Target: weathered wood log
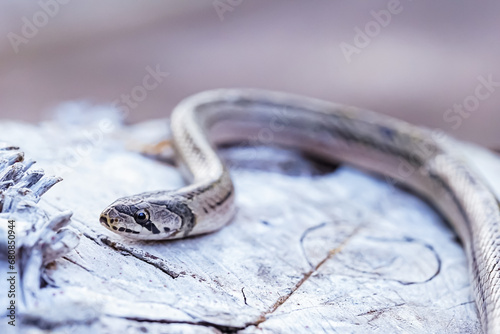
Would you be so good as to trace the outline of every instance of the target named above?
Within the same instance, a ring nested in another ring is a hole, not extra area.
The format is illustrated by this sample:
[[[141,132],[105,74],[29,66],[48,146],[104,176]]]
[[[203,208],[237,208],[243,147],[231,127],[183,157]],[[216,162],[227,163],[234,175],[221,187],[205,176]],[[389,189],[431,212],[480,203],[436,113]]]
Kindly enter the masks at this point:
[[[19,322],[16,318],[31,313],[37,306],[40,301],[39,292],[45,277],[45,265],[57,259],[66,254],[77,246],[79,238],[73,231],[63,228],[70,223],[71,211],[61,212],[50,219],[44,211],[37,205],[42,195],[62,178],[46,176],[41,169],[36,170],[30,169],[36,161],[30,160],[24,161],[24,153],[20,151],[18,147],[0,144],[0,260],[2,271],[5,276],[1,281],[0,287],[6,300],[2,305],[6,306],[2,312],[4,321],[1,328],[19,328]]]
[[[329,332],[352,333],[380,332],[439,333],[471,333],[481,331],[470,289],[466,258],[454,234],[438,214],[421,199],[378,178],[346,166],[335,168],[312,161],[297,152],[265,147],[236,147],[221,150],[234,176],[239,211],[233,222],[218,232],[189,239],[165,242],[141,242],[124,239],[101,227],[98,218],[101,210],[118,197],[152,190],[177,188],[183,184],[180,174],[173,166],[144,156],[130,149],[168,138],[167,120],[157,120],[132,126],[121,125],[116,114],[88,111],[75,118],[67,116],[42,124],[0,123],[0,133],[21,147],[50,173],[65,179],[44,195],[38,206],[48,216],[69,209],[74,211],[69,228],[80,236],[80,245],[60,258],[53,257],[37,279],[31,279],[18,289],[32,293],[34,306],[25,309],[17,320],[22,332],[85,333],[146,332],[150,333],[291,332]],[[464,154],[484,176],[496,193],[500,194],[500,159],[480,148],[464,144]],[[66,219],[69,214],[63,214],[58,221]],[[5,319],[0,328],[7,328]]]

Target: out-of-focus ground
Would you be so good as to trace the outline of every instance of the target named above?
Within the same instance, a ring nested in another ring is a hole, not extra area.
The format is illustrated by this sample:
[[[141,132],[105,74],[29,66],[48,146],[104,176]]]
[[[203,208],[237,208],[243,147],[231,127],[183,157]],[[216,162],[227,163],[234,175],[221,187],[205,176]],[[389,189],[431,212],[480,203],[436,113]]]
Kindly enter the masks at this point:
[[[393,7],[395,1],[274,1],[250,0],[182,1],[96,1],[42,0],[38,2],[0,2],[0,118],[37,121],[48,117],[48,112],[60,103],[69,100],[86,100],[104,105],[116,101],[123,107],[122,95],[136,94],[137,100],[132,98],[128,122],[166,116],[183,97],[203,90],[224,87],[253,87],[292,92],[370,109],[398,117],[414,123],[442,129],[458,137],[490,147],[500,147],[500,84],[485,86],[480,81],[500,82],[500,42],[500,1],[442,1],[436,2],[401,0],[395,13],[381,24],[377,22],[373,13]],[[158,68],[169,75],[144,96],[139,94],[148,70]],[[357,29],[372,29],[368,38],[358,37],[356,53],[346,58],[340,45],[355,47]],[[468,103],[468,109],[462,115],[448,109]]]

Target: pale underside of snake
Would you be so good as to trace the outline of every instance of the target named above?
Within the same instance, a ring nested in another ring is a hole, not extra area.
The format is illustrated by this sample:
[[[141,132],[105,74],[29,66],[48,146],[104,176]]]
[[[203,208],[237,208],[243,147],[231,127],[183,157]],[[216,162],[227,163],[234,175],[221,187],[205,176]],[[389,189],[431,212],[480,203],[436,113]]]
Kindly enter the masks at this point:
[[[500,207],[495,197],[481,178],[462,161],[454,140],[444,135],[438,136],[432,131],[372,112],[289,94],[257,90],[236,89],[202,92],[181,102],[175,109],[171,118],[172,139],[179,164],[190,184],[178,190],[150,192],[119,199],[104,210],[100,219],[101,224],[112,231],[129,238],[151,240],[177,239],[218,230],[230,221],[235,213],[234,190],[229,172],[214,149],[218,144],[234,144],[248,141],[248,138],[257,136],[264,126],[272,131],[274,144],[296,148],[331,162],[344,162],[368,171],[387,176],[408,187],[429,201],[450,223],[461,240],[468,260],[476,304],[484,332],[500,334],[500,273],[498,265],[500,258]]]

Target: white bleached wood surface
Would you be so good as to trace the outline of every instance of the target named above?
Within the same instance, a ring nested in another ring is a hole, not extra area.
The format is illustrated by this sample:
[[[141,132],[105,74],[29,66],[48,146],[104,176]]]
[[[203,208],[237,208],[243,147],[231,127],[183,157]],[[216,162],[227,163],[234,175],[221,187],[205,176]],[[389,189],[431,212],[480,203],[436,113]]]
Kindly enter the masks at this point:
[[[51,215],[70,208],[74,213],[70,227],[80,234],[80,243],[72,252],[50,264],[43,275],[48,284],[39,290],[37,306],[22,317],[21,332],[44,333],[48,330],[52,333],[185,333],[254,332],[277,333],[313,332],[344,333],[478,333],[480,328],[469,284],[469,276],[464,254],[454,235],[438,215],[422,200],[377,178],[345,166],[336,170],[307,160],[295,152],[266,148],[235,148],[222,150],[231,166],[237,192],[238,214],[232,223],[216,233],[184,240],[164,242],[132,242],[113,234],[99,225],[98,218],[101,210],[118,197],[151,190],[176,188],[183,184],[180,174],[171,166],[140,155],[126,148],[161,139],[167,132],[166,120],[159,120],[128,127],[120,125],[118,116],[103,109],[83,115],[77,112],[40,125],[0,122],[0,132],[3,139],[20,146],[49,173],[65,178],[45,195],[39,205]],[[464,151],[500,195],[500,159],[475,147],[464,146]]]

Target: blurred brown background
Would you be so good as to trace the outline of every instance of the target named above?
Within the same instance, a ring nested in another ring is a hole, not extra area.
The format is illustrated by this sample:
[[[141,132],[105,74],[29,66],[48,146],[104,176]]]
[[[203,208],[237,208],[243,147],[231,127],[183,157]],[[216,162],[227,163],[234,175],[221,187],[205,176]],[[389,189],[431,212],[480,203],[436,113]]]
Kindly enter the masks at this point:
[[[97,1],[41,0],[37,1],[2,1],[0,8],[0,118],[36,121],[48,117],[48,110],[67,100],[87,100],[101,105],[122,99],[122,94],[131,95],[129,122],[164,116],[184,97],[202,90],[225,87],[256,87],[297,93],[362,107],[396,116],[414,123],[440,128],[456,136],[491,147],[500,147],[500,84],[484,86],[484,81],[500,82],[500,1],[463,1],[447,0],[438,2],[401,0],[379,1],[265,1],[261,0],[169,1]],[[153,90],[143,90],[143,80],[156,67],[168,74]],[[449,109],[456,105],[469,104],[463,115]],[[356,52],[347,57],[341,49],[347,45]]]

